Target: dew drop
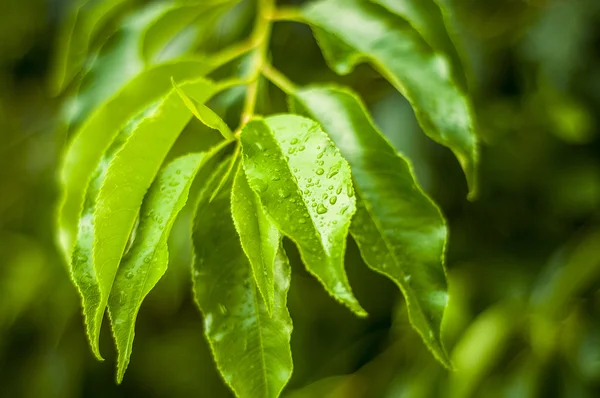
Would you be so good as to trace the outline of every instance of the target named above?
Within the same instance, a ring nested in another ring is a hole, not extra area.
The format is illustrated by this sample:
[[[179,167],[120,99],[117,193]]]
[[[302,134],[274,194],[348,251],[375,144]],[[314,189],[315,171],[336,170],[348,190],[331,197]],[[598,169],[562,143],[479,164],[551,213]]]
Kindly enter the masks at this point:
[[[181,174],[181,170],[179,169],[177,169],[176,172],[176,174]]]
[[[348,196],[351,197],[355,196],[354,195],[354,190],[352,184],[353,183],[349,181],[346,186]]]
[[[300,218],[299,221],[300,224],[305,224],[306,222],[307,221],[303,218]]]
[[[255,183],[259,191],[264,192],[268,189],[268,184],[267,182],[260,179],[257,179]]]
[[[329,199],[330,204],[333,205],[337,202],[337,196],[333,195],[335,196],[331,196]]]
[[[338,165],[336,165],[331,168],[327,175],[327,178],[332,178],[339,173],[340,166]]]
[[[151,257],[149,256],[145,258],[144,257],[144,262],[146,263],[150,263],[151,261]]]
[[[317,214],[325,214],[328,210],[323,204],[319,204],[317,207],[316,212],[317,210]]]
[[[305,146],[303,145],[301,145],[298,149],[300,152],[305,150]]]
[[[317,176],[318,175],[322,175],[324,174],[324,170],[322,168],[318,168],[316,171]]]
[[[134,275],[133,272],[129,271],[130,272],[127,272],[125,276],[126,276],[127,279],[132,279]]]
[[[299,140],[297,138],[293,138],[290,143],[293,145],[294,145],[298,144]]]
[[[278,176],[276,175],[272,177],[271,180],[274,181],[279,181],[281,178]]]
[[[336,194],[340,195],[342,191],[342,186],[339,186],[336,190]],[[331,188],[333,188],[332,186]]]

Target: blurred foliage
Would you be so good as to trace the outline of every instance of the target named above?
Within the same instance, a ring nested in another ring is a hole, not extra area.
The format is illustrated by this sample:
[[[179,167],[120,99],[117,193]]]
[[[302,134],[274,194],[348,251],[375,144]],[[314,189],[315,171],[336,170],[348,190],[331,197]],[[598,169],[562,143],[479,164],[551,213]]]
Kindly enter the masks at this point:
[[[365,65],[341,79],[328,72],[309,28],[293,23],[277,23],[272,37],[273,63],[299,83],[336,80],[355,86],[369,104],[377,122],[398,149],[412,160],[420,181],[448,217],[451,233],[448,258],[451,300],[444,333],[457,371],[447,373],[430,355],[408,323],[405,305],[392,283],[362,267],[356,246],[350,241],[346,262],[357,297],[371,316],[362,321],[331,300],[305,271],[292,244],[287,247],[295,270],[288,302],[295,328],[292,337],[295,371],[284,397],[591,397],[600,395],[600,121],[600,3],[596,0],[453,0],[470,72],[469,80],[482,130],[481,191],[477,202],[465,203],[466,183],[450,152],[421,135],[408,103]],[[114,383],[113,367],[96,362],[87,345],[78,298],[52,236],[56,196],[56,165],[66,139],[59,102],[48,85],[57,38],[74,4],[59,0],[3,0],[0,15],[0,397],[149,397],[232,396],[216,372],[190,292],[189,245],[185,238],[186,225],[176,226],[171,241],[174,248],[169,271],[141,308],[130,369],[121,387]],[[196,44],[211,52],[247,33],[252,10],[245,1],[215,27],[212,36]],[[98,48],[113,32],[111,26],[141,1],[131,1],[95,32],[91,47]],[[282,93],[266,90],[258,105],[273,111],[286,109]],[[239,114],[239,105],[217,107],[239,100],[239,93],[231,92],[213,107],[223,113]],[[193,133],[197,126],[188,128],[177,144],[182,148],[205,147]],[[105,329],[102,343],[104,352],[111,352],[110,332]],[[114,351],[106,359],[114,362]]]

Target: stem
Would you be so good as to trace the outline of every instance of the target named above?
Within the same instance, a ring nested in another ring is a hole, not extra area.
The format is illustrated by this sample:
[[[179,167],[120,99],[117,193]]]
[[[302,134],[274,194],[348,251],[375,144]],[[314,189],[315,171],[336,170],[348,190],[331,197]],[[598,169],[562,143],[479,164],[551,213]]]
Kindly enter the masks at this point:
[[[285,76],[285,75],[268,63],[265,63],[262,68],[262,74],[277,87],[287,94],[291,94],[298,89],[297,88],[296,85]]]
[[[250,75],[250,82],[248,86],[240,123],[237,133],[239,136],[239,131],[254,115],[258,94],[258,90],[259,80],[263,66],[267,62],[267,58],[271,32],[272,28],[272,21],[271,17],[274,10],[274,0],[258,0],[257,16],[253,33],[251,37],[256,46],[252,63]]]
[[[252,50],[252,49],[256,47],[257,43],[251,40],[249,40],[236,44],[231,47],[217,53],[212,57],[216,65],[222,66]]]
[[[289,21],[301,23],[307,23],[307,22],[302,13],[298,7],[289,6],[287,7],[281,7],[271,14],[271,19],[274,21]]]
[[[234,167],[237,163],[237,159],[241,152],[241,146],[239,140],[236,144],[235,150],[231,158],[230,163],[225,173],[222,177],[217,187],[211,196],[208,202],[212,202],[217,195],[229,179],[229,177],[233,171]]]

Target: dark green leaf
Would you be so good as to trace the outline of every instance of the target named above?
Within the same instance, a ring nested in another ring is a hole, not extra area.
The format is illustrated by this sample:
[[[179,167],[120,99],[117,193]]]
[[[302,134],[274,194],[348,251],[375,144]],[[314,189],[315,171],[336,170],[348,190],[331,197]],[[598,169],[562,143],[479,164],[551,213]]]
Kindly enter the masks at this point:
[[[296,115],[280,115],[252,121],[245,126],[241,134],[244,167],[250,187],[257,193],[268,214],[282,232],[297,244],[307,269],[317,277],[331,295],[361,316],[367,315],[354,297],[345,272],[343,260],[350,221],[355,211],[355,200],[349,166],[333,143],[314,121]]]
[[[372,123],[366,109],[358,97],[348,90],[330,87],[313,87],[298,90],[294,95],[310,116],[319,122],[349,162],[357,194],[357,210],[349,230],[357,243],[364,259],[369,267],[387,276],[399,286],[406,299],[411,323],[438,359],[447,366],[451,366],[441,339],[441,325],[448,298],[444,261],[444,252],[447,236],[447,229],[440,211],[436,206],[423,192],[416,182],[408,161],[396,153]]]
[[[93,1],[85,0],[80,2],[80,6],[74,7],[61,28],[57,45],[57,53],[54,63],[53,77],[51,84],[53,93],[57,94],[67,86],[84,65],[88,51],[92,42],[96,37],[101,29],[122,9],[129,4],[130,0],[105,0]]]
[[[476,168],[478,156],[474,117],[469,99],[453,81],[451,67],[446,57],[431,50],[416,31],[405,21],[381,7],[362,0],[322,0],[308,6],[304,11],[305,16],[315,28],[315,34],[331,67],[341,74],[349,73],[356,63],[363,61],[367,61],[374,65],[411,103],[419,122],[425,133],[435,140],[451,149],[461,164],[469,184],[471,198],[476,194]]]
[[[146,28],[164,14],[171,7],[164,3],[151,3],[125,18],[118,31],[112,35],[102,47],[86,69],[78,91],[75,97],[69,100],[67,104],[66,119],[69,124],[77,124],[83,121],[95,108],[113,95],[138,74],[144,70],[146,66],[138,51],[140,41]]]
[[[466,90],[466,81],[462,67],[462,63],[456,48],[446,27],[443,13],[441,7],[433,0],[370,0],[383,6],[404,19],[409,22],[412,26],[434,50],[445,53],[450,58],[453,68],[453,76],[462,84],[462,88]]]
[[[240,0],[204,0],[200,1],[183,2],[165,13],[166,14],[147,29],[142,39],[141,53],[144,59],[150,63],[161,62],[172,58],[174,54],[178,54],[195,48],[202,37],[222,14]]]
[[[292,324],[286,305],[290,276],[290,267],[284,250],[280,246],[273,267],[274,295],[273,308],[270,315],[256,285],[249,261],[243,250],[231,216],[230,183],[211,202],[205,201],[198,210],[193,237],[196,254],[194,265],[194,282],[195,298],[204,315],[204,328],[219,370],[227,383],[240,398],[274,398],[278,396],[290,377],[293,369],[290,347]]]

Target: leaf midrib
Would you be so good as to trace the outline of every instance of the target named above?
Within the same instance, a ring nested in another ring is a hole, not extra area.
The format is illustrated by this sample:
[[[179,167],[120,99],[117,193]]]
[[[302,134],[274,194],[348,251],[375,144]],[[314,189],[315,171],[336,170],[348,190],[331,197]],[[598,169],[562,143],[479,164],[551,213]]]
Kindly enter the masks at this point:
[[[394,262],[397,264],[402,277],[406,276],[405,272],[402,269],[402,264],[397,257],[393,249],[391,249],[392,245],[387,239],[385,235],[382,231],[383,227],[378,222],[376,217],[374,217],[372,209],[370,207],[370,202],[366,200],[359,185],[360,184],[355,184],[355,189],[360,196],[364,207],[369,217],[375,226],[380,237]],[[388,273],[374,267],[375,266],[370,266],[370,268],[377,272],[382,274],[391,279],[395,282],[404,294],[406,296],[410,295],[406,292],[410,289],[404,287],[402,283]],[[429,320],[424,314],[421,304],[418,299],[412,299],[416,296],[411,292],[410,294],[411,298],[410,302],[416,306],[421,314],[423,314],[423,319],[430,330],[434,330]],[[427,337],[421,331],[417,329],[422,338],[427,341]],[[410,317],[410,310],[409,313],[409,318]],[[407,297],[407,302],[409,301]]]
[[[309,207],[303,195],[301,193],[297,195],[299,196],[306,210],[306,212],[309,216],[311,223],[320,243],[322,250],[326,255],[326,260],[329,264],[329,258],[333,257],[331,253],[327,250],[327,246],[323,240],[323,238],[316,225],[312,215]],[[264,125],[268,128],[275,143],[280,155],[279,159],[285,159],[285,155],[281,147],[279,142],[276,138],[272,128],[263,120]],[[282,160],[291,177],[293,182],[298,180],[292,170],[288,162]],[[295,183],[296,187],[296,194],[301,191],[297,183]]]

